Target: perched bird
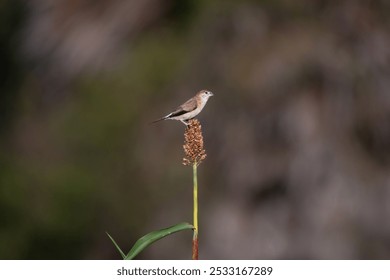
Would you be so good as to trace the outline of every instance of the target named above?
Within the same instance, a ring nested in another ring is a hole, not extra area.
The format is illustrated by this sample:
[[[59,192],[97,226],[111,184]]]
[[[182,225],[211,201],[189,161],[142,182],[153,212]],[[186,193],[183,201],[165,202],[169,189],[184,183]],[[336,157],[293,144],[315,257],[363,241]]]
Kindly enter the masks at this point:
[[[164,120],[178,120],[187,125],[188,125],[187,121],[193,118],[201,112],[210,97],[213,96],[213,93],[207,90],[201,90],[193,97],[174,110],[174,111],[163,117],[154,121],[153,123]]]

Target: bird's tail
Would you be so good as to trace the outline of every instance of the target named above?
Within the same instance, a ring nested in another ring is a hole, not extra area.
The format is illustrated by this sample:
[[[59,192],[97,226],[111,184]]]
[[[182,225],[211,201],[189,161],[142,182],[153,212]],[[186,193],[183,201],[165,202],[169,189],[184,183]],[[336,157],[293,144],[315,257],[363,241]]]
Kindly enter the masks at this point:
[[[151,124],[161,121],[162,121],[168,118],[166,117],[162,117],[162,118],[155,120],[149,123]]]

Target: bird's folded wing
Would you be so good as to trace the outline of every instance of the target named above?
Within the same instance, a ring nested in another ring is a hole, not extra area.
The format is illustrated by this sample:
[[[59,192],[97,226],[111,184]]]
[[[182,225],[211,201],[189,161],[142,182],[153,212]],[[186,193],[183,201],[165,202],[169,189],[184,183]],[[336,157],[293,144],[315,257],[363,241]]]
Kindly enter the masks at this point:
[[[168,116],[171,117],[179,116],[192,111],[196,109],[197,108],[197,104],[196,99],[193,98],[187,101],[176,109],[176,110],[169,114]]]

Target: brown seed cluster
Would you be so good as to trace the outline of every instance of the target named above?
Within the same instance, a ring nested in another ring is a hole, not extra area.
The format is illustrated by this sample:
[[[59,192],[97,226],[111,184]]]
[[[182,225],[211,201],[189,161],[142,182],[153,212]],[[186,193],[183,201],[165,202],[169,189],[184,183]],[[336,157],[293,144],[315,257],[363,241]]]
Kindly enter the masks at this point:
[[[191,119],[189,122],[184,134],[185,140],[183,147],[184,148],[185,156],[183,159],[183,165],[191,165],[195,164],[199,165],[206,157],[206,153],[204,149],[204,145],[202,133],[201,126],[200,122],[196,119]]]

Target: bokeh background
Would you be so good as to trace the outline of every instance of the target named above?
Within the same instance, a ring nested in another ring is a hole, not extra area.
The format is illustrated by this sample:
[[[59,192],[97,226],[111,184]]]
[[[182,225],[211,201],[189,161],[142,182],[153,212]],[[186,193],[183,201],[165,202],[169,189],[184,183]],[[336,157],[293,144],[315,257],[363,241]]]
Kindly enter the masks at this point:
[[[233,1],[179,0],[109,1],[99,0],[13,0],[0,3],[0,259],[120,259],[119,255],[105,234],[107,230],[127,252],[138,238],[150,231],[192,219],[192,169],[181,164],[184,126],[178,122],[166,121],[151,126],[149,122],[169,112],[201,89],[209,89],[215,93],[199,118],[202,123],[208,157],[199,167],[200,201],[200,259],[390,259],[390,1],[336,0],[332,1],[296,0]],[[191,259],[191,232],[182,232],[157,242],[140,255],[140,259]]]

